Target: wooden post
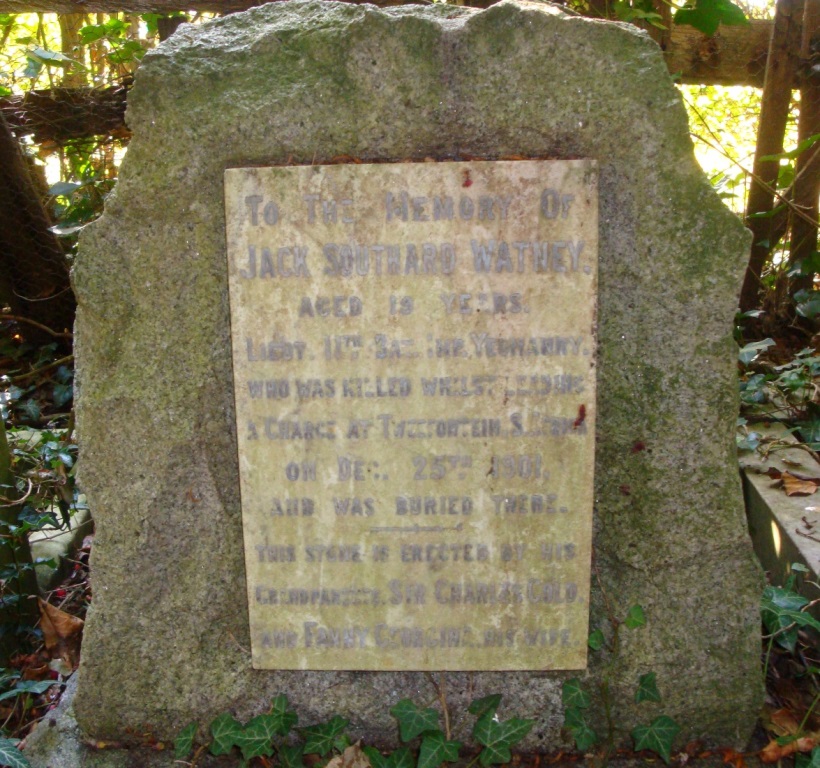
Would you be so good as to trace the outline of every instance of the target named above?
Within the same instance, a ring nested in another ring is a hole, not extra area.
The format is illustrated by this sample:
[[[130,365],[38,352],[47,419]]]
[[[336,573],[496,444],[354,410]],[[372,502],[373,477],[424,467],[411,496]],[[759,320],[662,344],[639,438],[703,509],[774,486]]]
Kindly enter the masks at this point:
[[[782,153],[786,123],[791,99],[792,86],[797,68],[803,5],[803,0],[777,0],[775,19],[768,53],[753,171],[753,177],[746,209],[747,225],[754,232],[749,262],[742,287],[739,302],[741,311],[748,311],[758,306],[761,272],[774,244],[770,242],[772,229],[770,218],[749,218],[753,214],[771,212],[779,167],[779,161],[765,161],[763,157]]]
[[[809,258],[818,248],[818,198],[820,194],[820,142],[800,155],[796,160],[793,205],[807,216],[792,216],[791,231],[791,262],[795,263]],[[798,142],[820,133],[820,77],[807,75],[800,90],[800,107],[798,125]],[[806,0],[802,35],[801,56],[804,66],[809,67],[820,57],[820,0]],[[792,296],[796,290],[812,288],[814,275],[807,275],[797,279],[792,285]],[[812,53],[816,59],[812,63]]]
[[[0,302],[8,305],[13,313],[36,321],[60,333],[72,328],[76,302],[70,285],[68,264],[57,238],[50,230],[51,223],[29,175],[17,142],[0,112],[0,277]],[[36,343],[51,342],[53,338],[31,327],[21,331],[30,340]]]

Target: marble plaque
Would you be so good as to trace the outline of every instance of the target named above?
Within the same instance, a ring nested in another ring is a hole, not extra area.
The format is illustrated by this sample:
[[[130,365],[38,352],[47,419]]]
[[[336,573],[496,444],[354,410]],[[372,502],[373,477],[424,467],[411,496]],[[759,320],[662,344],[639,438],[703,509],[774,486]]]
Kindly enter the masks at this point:
[[[224,175],[237,432],[253,665],[260,669],[365,670],[575,670],[586,667],[596,411],[597,171],[594,161],[519,161],[331,165],[228,169]]]

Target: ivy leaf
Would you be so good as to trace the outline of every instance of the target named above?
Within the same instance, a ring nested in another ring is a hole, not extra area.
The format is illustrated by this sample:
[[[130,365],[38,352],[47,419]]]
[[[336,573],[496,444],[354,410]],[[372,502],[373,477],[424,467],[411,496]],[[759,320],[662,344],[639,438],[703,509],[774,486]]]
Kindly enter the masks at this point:
[[[637,704],[643,701],[652,701],[659,702],[662,700],[656,684],[656,675],[653,671],[644,675],[640,676],[638,688],[635,694],[635,700]]]
[[[398,720],[402,742],[408,742],[425,731],[438,729],[439,714],[436,710],[431,708],[421,709],[409,699],[403,699],[391,708],[390,713]]]
[[[624,622],[629,629],[634,629],[642,627],[646,624],[646,618],[642,607],[636,604],[631,607]]]
[[[344,733],[335,739],[333,743],[333,749],[340,753],[344,753],[351,745],[351,741],[349,737],[346,733]]]
[[[775,346],[775,343],[770,337],[763,340],[749,343],[739,349],[738,356],[739,362],[747,366],[752,362],[764,351],[770,347]]]
[[[494,715],[502,699],[502,694],[493,694],[485,697],[473,700],[468,708],[468,712],[474,715],[479,719],[489,712]]]
[[[269,716],[274,719],[268,721],[276,728],[275,733],[284,736],[288,734],[298,721],[298,716],[295,711],[289,709],[287,696],[283,695],[278,695],[273,699]]]
[[[486,766],[493,764],[510,762],[511,758],[510,747],[525,737],[531,729],[535,721],[531,719],[512,718],[504,722],[500,722],[486,713],[482,718],[478,720],[473,730],[473,735],[485,748],[481,753],[479,759],[481,765]]]
[[[820,747],[815,747],[809,755],[801,754],[797,753],[795,760],[795,768],[820,768]]]
[[[589,695],[582,687],[581,682],[577,677],[566,681],[562,685],[562,703],[565,709],[576,707],[580,709],[588,708],[592,702]]]
[[[769,585],[764,590],[761,602],[761,612],[763,623],[769,633],[778,633],[775,639],[778,644],[790,651],[794,651],[797,639],[797,626],[783,632],[789,626],[796,623],[799,617],[804,618],[811,618],[809,614],[802,613],[801,609],[808,604],[808,600],[792,590],[780,587],[774,587]]]
[[[412,753],[410,751],[407,747],[402,747],[393,751],[387,760],[385,768],[414,768],[415,764]]]
[[[0,695],[0,701],[9,698],[28,693],[33,694],[40,694],[44,692],[57,683],[53,680],[48,680],[44,681],[21,681],[15,684],[15,687],[10,690],[6,691]]]
[[[442,731],[436,731],[424,736],[420,748],[417,768],[436,768],[445,762],[456,762],[459,757],[459,751],[462,745],[459,741],[448,741]]]
[[[229,754],[231,750],[237,743],[237,739],[241,737],[243,729],[240,723],[228,713],[223,713],[216,718],[210,725],[210,730],[213,740],[210,746],[210,751],[214,756]]]
[[[26,757],[21,753],[17,747],[18,740],[0,738],[0,763],[8,768],[30,768],[30,764]]]
[[[372,768],[415,768],[415,764],[412,753],[407,747],[402,747],[395,750],[388,756],[383,755],[380,751],[373,747],[369,746],[364,746],[362,750],[368,758],[371,764]]]
[[[577,749],[581,752],[585,752],[597,743],[598,739],[597,734],[586,722],[584,714],[582,710],[575,707],[570,707],[565,712],[565,717],[564,726],[574,740]]]
[[[350,721],[337,715],[327,722],[304,728],[303,733],[305,737],[304,753],[309,754],[318,754],[322,757],[333,749],[334,740],[345,730]]]
[[[386,768],[388,758],[382,754],[379,750],[371,746],[365,746],[361,750],[364,752],[371,764],[372,768]],[[285,768],[290,768],[286,766]]]
[[[64,384],[58,383],[53,386],[53,395],[54,405],[58,407],[63,405],[70,401],[73,397],[73,385],[69,383]]]
[[[665,763],[669,764],[672,743],[682,728],[670,717],[663,715],[654,720],[649,726],[644,725],[636,727],[631,734],[634,741],[636,751],[649,750],[661,756]]]
[[[598,741],[598,737],[594,730],[584,722],[582,725],[572,730],[572,734],[577,750],[581,752],[585,752],[592,748]]]
[[[279,731],[276,715],[264,714],[255,717],[247,724],[235,743],[240,749],[245,760],[249,760],[254,757],[269,756],[273,754],[273,738]]]
[[[604,642],[604,637],[603,632],[599,629],[595,629],[589,636],[588,641],[588,645],[590,649],[597,651],[603,646]]]
[[[278,750],[278,754],[279,762],[282,768],[303,768],[303,745],[281,745]],[[373,762],[373,768],[380,768],[380,766],[376,766]]]
[[[184,760],[189,755],[193,748],[193,744],[197,731],[197,722],[191,722],[183,729],[174,741],[175,757],[176,761]]]
[[[796,309],[798,314],[809,319],[814,319],[820,312],[820,301],[816,295],[816,291],[812,290],[805,289],[795,292],[794,297],[796,304]]]

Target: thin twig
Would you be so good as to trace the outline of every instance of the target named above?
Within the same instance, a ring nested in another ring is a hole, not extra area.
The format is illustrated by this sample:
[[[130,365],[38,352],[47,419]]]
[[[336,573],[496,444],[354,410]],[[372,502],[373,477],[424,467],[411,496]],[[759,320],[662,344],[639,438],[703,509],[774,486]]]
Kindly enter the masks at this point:
[[[28,324],[45,332],[56,338],[73,339],[73,333],[67,332],[58,332],[38,322],[22,316],[3,313],[5,314],[0,314],[0,320],[9,320]]]
[[[714,143],[695,133],[691,133],[692,136],[721,154],[753,180],[788,207],[797,215],[813,225],[815,221],[785,196],[780,193],[726,152],[723,148],[718,137],[713,132],[696,106],[684,97],[687,105],[698,117],[703,125],[713,138]]]
[[[798,623],[794,622],[789,625],[781,628],[775,632],[771,634],[762,636],[762,639],[773,639],[778,636],[796,627]]]
[[[229,629],[228,634],[233,641],[239,649],[245,653],[250,656],[251,655],[251,651],[240,644],[232,632]]]
[[[3,501],[8,501],[11,503],[5,504],[0,504],[0,508],[5,508],[17,506],[21,504],[27,500],[31,494],[34,486],[31,480],[27,478],[28,488],[24,496],[19,499],[15,500],[10,500],[0,494],[0,499],[3,499]]]
[[[25,380],[29,378],[35,377],[43,372],[67,363],[73,361],[74,357],[73,355],[68,355],[49,364],[31,371],[27,373],[21,374],[10,379],[14,383]]]
[[[792,443],[787,442],[783,443],[774,443],[769,446],[769,450],[781,450],[791,448],[798,448],[807,452],[811,455],[814,460],[820,463],[820,455],[806,444],[798,441]]]

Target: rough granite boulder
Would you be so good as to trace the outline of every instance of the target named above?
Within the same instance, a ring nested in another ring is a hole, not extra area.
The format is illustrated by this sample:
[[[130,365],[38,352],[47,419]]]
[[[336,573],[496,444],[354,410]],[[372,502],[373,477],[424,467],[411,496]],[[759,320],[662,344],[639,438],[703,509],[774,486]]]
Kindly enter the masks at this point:
[[[79,301],[76,340],[81,481],[98,525],[93,555],[94,600],[89,613],[75,711],[80,727],[94,738],[124,741],[146,732],[167,740],[193,719],[203,724],[227,709],[244,719],[265,710],[274,694],[285,692],[305,724],[340,714],[351,719],[350,734],[385,746],[398,738],[389,707],[404,696],[423,703],[438,699],[430,675],[422,673],[253,671],[250,664],[229,331],[222,171],[231,166],[324,163],[344,155],[368,161],[517,157],[594,158],[600,165],[600,237],[598,402],[592,627],[608,627],[607,613],[642,604],[649,622],[641,631],[621,631],[618,656],[590,655],[590,685],[607,676],[618,738],[663,712],[682,724],[681,740],[740,746],[750,735],[761,699],[758,602],[762,579],[748,540],[733,442],[736,402],[731,326],[748,237],[739,221],[724,208],[695,162],[683,107],[655,43],[633,27],[579,18],[550,5],[507,0],[484,11],[436,4],[385,9],[318,0],[288,0],[181,30],[144,59],[129,99],[128,121],[135,134],[104,216],[84,233],[73,278]],[[561,682],[575,673],[447,673],[448,707],[458,713],[478,694],[505,693],[500,713],[537,719],[523,749],[554,750],[567,743],[562,737]],[[638,676],[655,671],[664,703],[633,704]]]

